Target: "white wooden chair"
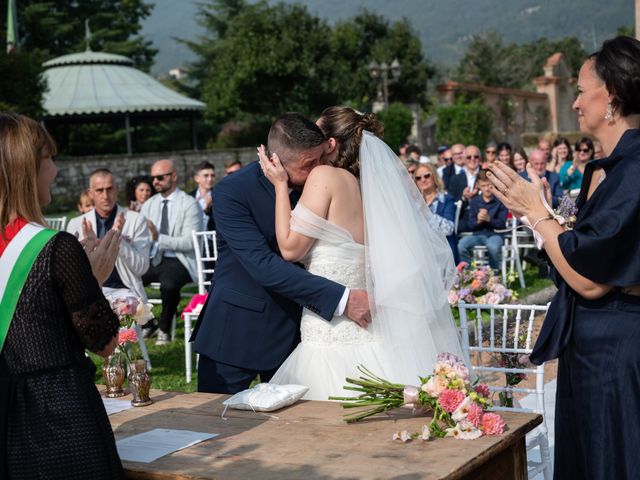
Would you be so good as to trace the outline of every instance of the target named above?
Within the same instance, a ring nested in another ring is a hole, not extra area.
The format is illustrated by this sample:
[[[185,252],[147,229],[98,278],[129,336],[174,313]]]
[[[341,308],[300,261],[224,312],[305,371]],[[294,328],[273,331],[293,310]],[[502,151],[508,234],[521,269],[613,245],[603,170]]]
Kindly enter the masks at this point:
[[[214,267],[218,254],[217,250],[216,231],[201,231],[199,232],[193,231],[192,236],[196,257],[196,262],[198,281],[198,292],[203,295],[207,293],[208,289],[211,284],[211,277],[214,272]],[[186,382],[190,384],[192,377],[192,346],[190,340],[192,332],[192,324],[197,318],[199,313],[183,313],[184,324],[185,368]]]
[[[63,216],[59,217],[45,217],[45,220],[48,225],[51,229],[54,229],[60,231],[65,231],[65,229],[67,221],[67,217],[66,216]]]
[[[519,281],[521,288],[525,288],[526,285],[523,273],[523,268],[520,256],[520,251],[518,235],[520,231],[516,230],[512,230],[512,232],[505,235],[504,240],[504,244],[502,248],[502,258],[501,265],[502,281],[504,285],[507,285],[507,277],[508,273],[517,272]],[[517,220],[514,218],[509,223],[510,228],[514,228],[517,224]]]
[[[527,451],[539,446],[541,462],[530,460],[528,464],[528,475],[530,479],[543,472],[544,480],[551,480],[552,473],[546,422],[544,395],[544,365],[536,366],[519,365],[515,367],[506,366],[504,367],[485,365],[482,356],[499,354],[528,355],[532,352],[532,332],[535,315],[545,313],[549,306],[529,305],[484,305],[461,302],[458,305],[463,352],[466,358],[471,359],[470,371],[481,379],[483,374],[506,373],[535,375],[535,388],[523,388],[515,386],[489,386],[491,392],[503,392],[506,396],[513,393],[536,394],[536,407],[532,409],[522,408],[518,406],[510,407],[494,406],[492,410],[537,413],[543,416],[542,424],[527,436]],[[472,325],[473,335],[469,331],[469,324]]]

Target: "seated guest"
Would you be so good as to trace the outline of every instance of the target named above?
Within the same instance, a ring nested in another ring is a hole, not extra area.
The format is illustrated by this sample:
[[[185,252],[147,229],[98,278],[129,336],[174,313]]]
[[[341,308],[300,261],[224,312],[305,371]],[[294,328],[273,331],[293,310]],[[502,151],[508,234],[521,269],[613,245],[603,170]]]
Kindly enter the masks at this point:
[[[212,197],[211,193],[214,185],[216,176],[215,171],[215,167],[207,161],[203,161],[197,165],[195,169],[194,180],[197,186],[190,194],[199,204],[201,208],[202,214],[201,222],[204,229],[210,231],[215,229],[215,223],[213,215],[212,201]]]
[[[498,269],[501,261],[503,238],[501,234],[495,233],[494,229],[504,229],[506,225],[508,209],[492,194],[492,184],[488,179],[485,170],[478,173],[477,183],[481,193],[470,200],[468,224],[473,235],[460,238],[458,246],[462,262],[471,263],[473,247],[480,246],[486,246],[489,254],[489,263],[492,269]]]
[[[117,205],[118,189],[112,173],[107,169],[97,169],[90,175],[88,192],[95,206],[92,210],[71,220],[66,228],[68,232],[77,236],[79,240],[85,240],[86,227],[90,228],[89,235],[94,234],[97,239],[102,239],[109,230],[114,229],[120,231],[122,235],[118,257],[111,273],[102,286],[104,295],[122,296],[129,292],[146,302],[147,298],[142,281],[142,276],[149,267],[149,254],[151,239],[146,219],[141,215],[131,210],[126,210]]]
[[[547,165],[547,170],[554,172],[559,173],[562,167],[567,163],[572,163],[573,155],[571,145],[566,137],[560,137],[554,141],[550,160]]]
[[[77,206],[78,211],[82,214],[86,213],[94,208],[93,202],[87,190],[84,190],[80,195],[78,199]]]
[[[529,162],[528,157],[525,151],[522,147],[515,147],[513,154],[513,167],[517,173],[521,173],[526,171],[526,164]]]
[[[194,198],[176,187],[178,178],[174,163],[170,160],[159,160],[152,165],[151,174],[154,188],[159,192],[142,205],[141,213],[150,221],[151,236],[153,241],[151,253],[152,259],[150,268],[143,277],[144,285],[159,281],[162,304],[162,310],[156,344],[163,345],[170,342],[170,328],[180,300],[180,290],[184,285],[197,279],[195,254],[192,241],[192,231],[200,231],[202,227],[202,211]],[[149,325],[143,329],[146,339],[156,330],[156,325]]]
[[[94,240],[87,243],[84,250],[78,241],[68,233],[45,230],[42,208],[51,202],[50,186],[58,171],[51,157],[57,152],[55,144],[41,124],[21,115],[0,112],[0,255],[5,263],[2,274],[12,273],[4,282],[9,293],[21,288],[14,302],[3,302],[1,310],[5,330],[0,343],[0,479],[123,479],[124,475],[107,413],[94,381],[96,368],[84,351],[88,349],[106,359],[117,346],[119,324],[116,315],[112,312],[99,287],[112,271],[118,250],[119,232],[111,230],[97,246]]]
[[[546,178],[549,185],[552,201],[552,206],[553,208],[557,207],[563,194],[560,179],[557,173],[548,171],[546,167],[547,166],[546,155],[541,149],[534,149],[529,156],[529,162],[532,166],[540,178]],[[526,171],[519,173],[523,178],[530,181],[528,174]]]
[[[492,141],[487,143],[485,147],[485,153],[484,160],[482,164],[482,169],[487,169],[489,165],[493,164],[496,161],[498,152],[496,143]]]
[[[457,237],[454,231],[456,208],[455,202],[452,197],[444,192],[444,185],[441,179],[437,174],[436,166],[430,164],[422,164],[415,170],[414,177],[417,186],[434,216],[436,228],[447,238],[453,253],[456,266],[459,262],[459,258],[457,246]]]
[[[404,161],[404,164],[409,174],[412,175],[414,174],[418,166],[420,165],[418,161],[410,157],[408,159]]]
[[[591,139],[587,137],[584,137],[576,143],[575,149],[575,153],[572,160],[565,163],[560,170],[559,175],[561,183],[563,189],[568,191],[577,190],[581,188],[584,170],[587,163],[594,159],[594,146]]]
[[[146,175],[142,175],[131,178],[126,186],[126,200],[129,209],[139,213],[141,207],[151,196],[155,194],[155,191],[153,187],[151,178]]]
[[[242,168],[242,162],[239,160],[233,159],[231,160],[225,164],[225,176],[231,175],[232,174],[236,172]]]
[[[464,167],[459,174],[455,176],[450,180],[448,192],[456,202],[460,200],[463,202],[458,229],[459,232],[465,232],[469,231],[469,227],[467,223],[469,200],[478,195],[478,189],[476,183],[476,179],[479,168],[479,164],[481,157],[479,148],[473,144],[464,149]]]
[[[443,186],[444,184],[444,173],[446,169],[450,167],[453,163],[453,159],[451,149],[447,149],[443,151],[441,155],[439,155],[439,159],[442,161],[442,165],[438,166],[437,171],[440,178],[443,179]]]
[[[501,161],[504,164],[510,167],[515,169],[513,163],[513,150],[511,145],[507,142],[502,142],[497,145],[497,160]]]
[[[464,155],[465,145],[459,144],[454,144],[451,148],[451,155],[453,162],[443,169],[442,173],[442,177],[444,185],[446,190],[450,189],[449,183],[454,176],[462,172],[464,165]]]

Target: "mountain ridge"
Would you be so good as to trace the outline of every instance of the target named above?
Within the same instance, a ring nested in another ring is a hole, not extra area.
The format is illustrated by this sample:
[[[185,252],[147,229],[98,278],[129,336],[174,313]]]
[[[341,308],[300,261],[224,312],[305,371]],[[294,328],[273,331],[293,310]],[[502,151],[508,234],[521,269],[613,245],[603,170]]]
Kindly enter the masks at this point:
[[[617,28],[634,24],[634,0],[609,0],[603,9],[601,0],[398,0],[391,2],[384,0],[286,0],[286,3],[300,3],[305,5],[311,13],[327,20],[330,24],[353,17],[363,8],[382,15],[392,22],[407,17],[421,40],[425,56],[440,66],[451,67],[460,60],[472,35],[492,30],[502,35],[505,42],[526,43],[544,37],[555,41],[567,36],[576,36],[588,52],[594,50],[603,40],[615,35]],[[155,7],[151,15],[144,21],[142,32],[159,50],[151,73],[165,76],[170,68],[188,65],[194,58],[189,49],[174,38],[193,40],[205,33],[196,21],[198,0],[154,0]],[[270,0],[271,5],[278,2]]]

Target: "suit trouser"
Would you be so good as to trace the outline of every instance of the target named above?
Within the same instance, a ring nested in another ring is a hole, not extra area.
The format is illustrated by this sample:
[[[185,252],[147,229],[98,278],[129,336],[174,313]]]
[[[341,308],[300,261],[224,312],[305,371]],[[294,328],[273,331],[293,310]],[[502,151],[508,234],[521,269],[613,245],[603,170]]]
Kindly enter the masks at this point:
[[[234,394],[248,388],[259,373],[261,382],[268,382],[273,376],[277,369],[267,370],[259,370],[247,369],[227,364],[213,360],[202,354],[201,353],[198,365],[198,392],[215,393]]]
[[[189,273],[182,263],[177,258],[171,257],[166,257],[156,266],[151,265],[149,269],[142,277],[143,283],[147,285],[152,282],[159,282],[162,304],[162,310],[161,317],[159,321],[159,327],[164,333],[169,333],[174,315],[176,314],[180,299],[180,290],[183,286],[191,281],[191,277]]]

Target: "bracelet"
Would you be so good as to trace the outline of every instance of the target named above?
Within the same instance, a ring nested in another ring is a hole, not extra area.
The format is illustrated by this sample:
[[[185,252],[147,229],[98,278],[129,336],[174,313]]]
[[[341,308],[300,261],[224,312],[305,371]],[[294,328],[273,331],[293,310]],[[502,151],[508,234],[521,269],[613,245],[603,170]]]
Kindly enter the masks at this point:
[[[555,216],[554,216],[550,214],[548,215],[540,218],[536,221],[535,221],[531,228],[533,230],[535,230],[538,224],[544,221],[549,220],[556,220]]]

